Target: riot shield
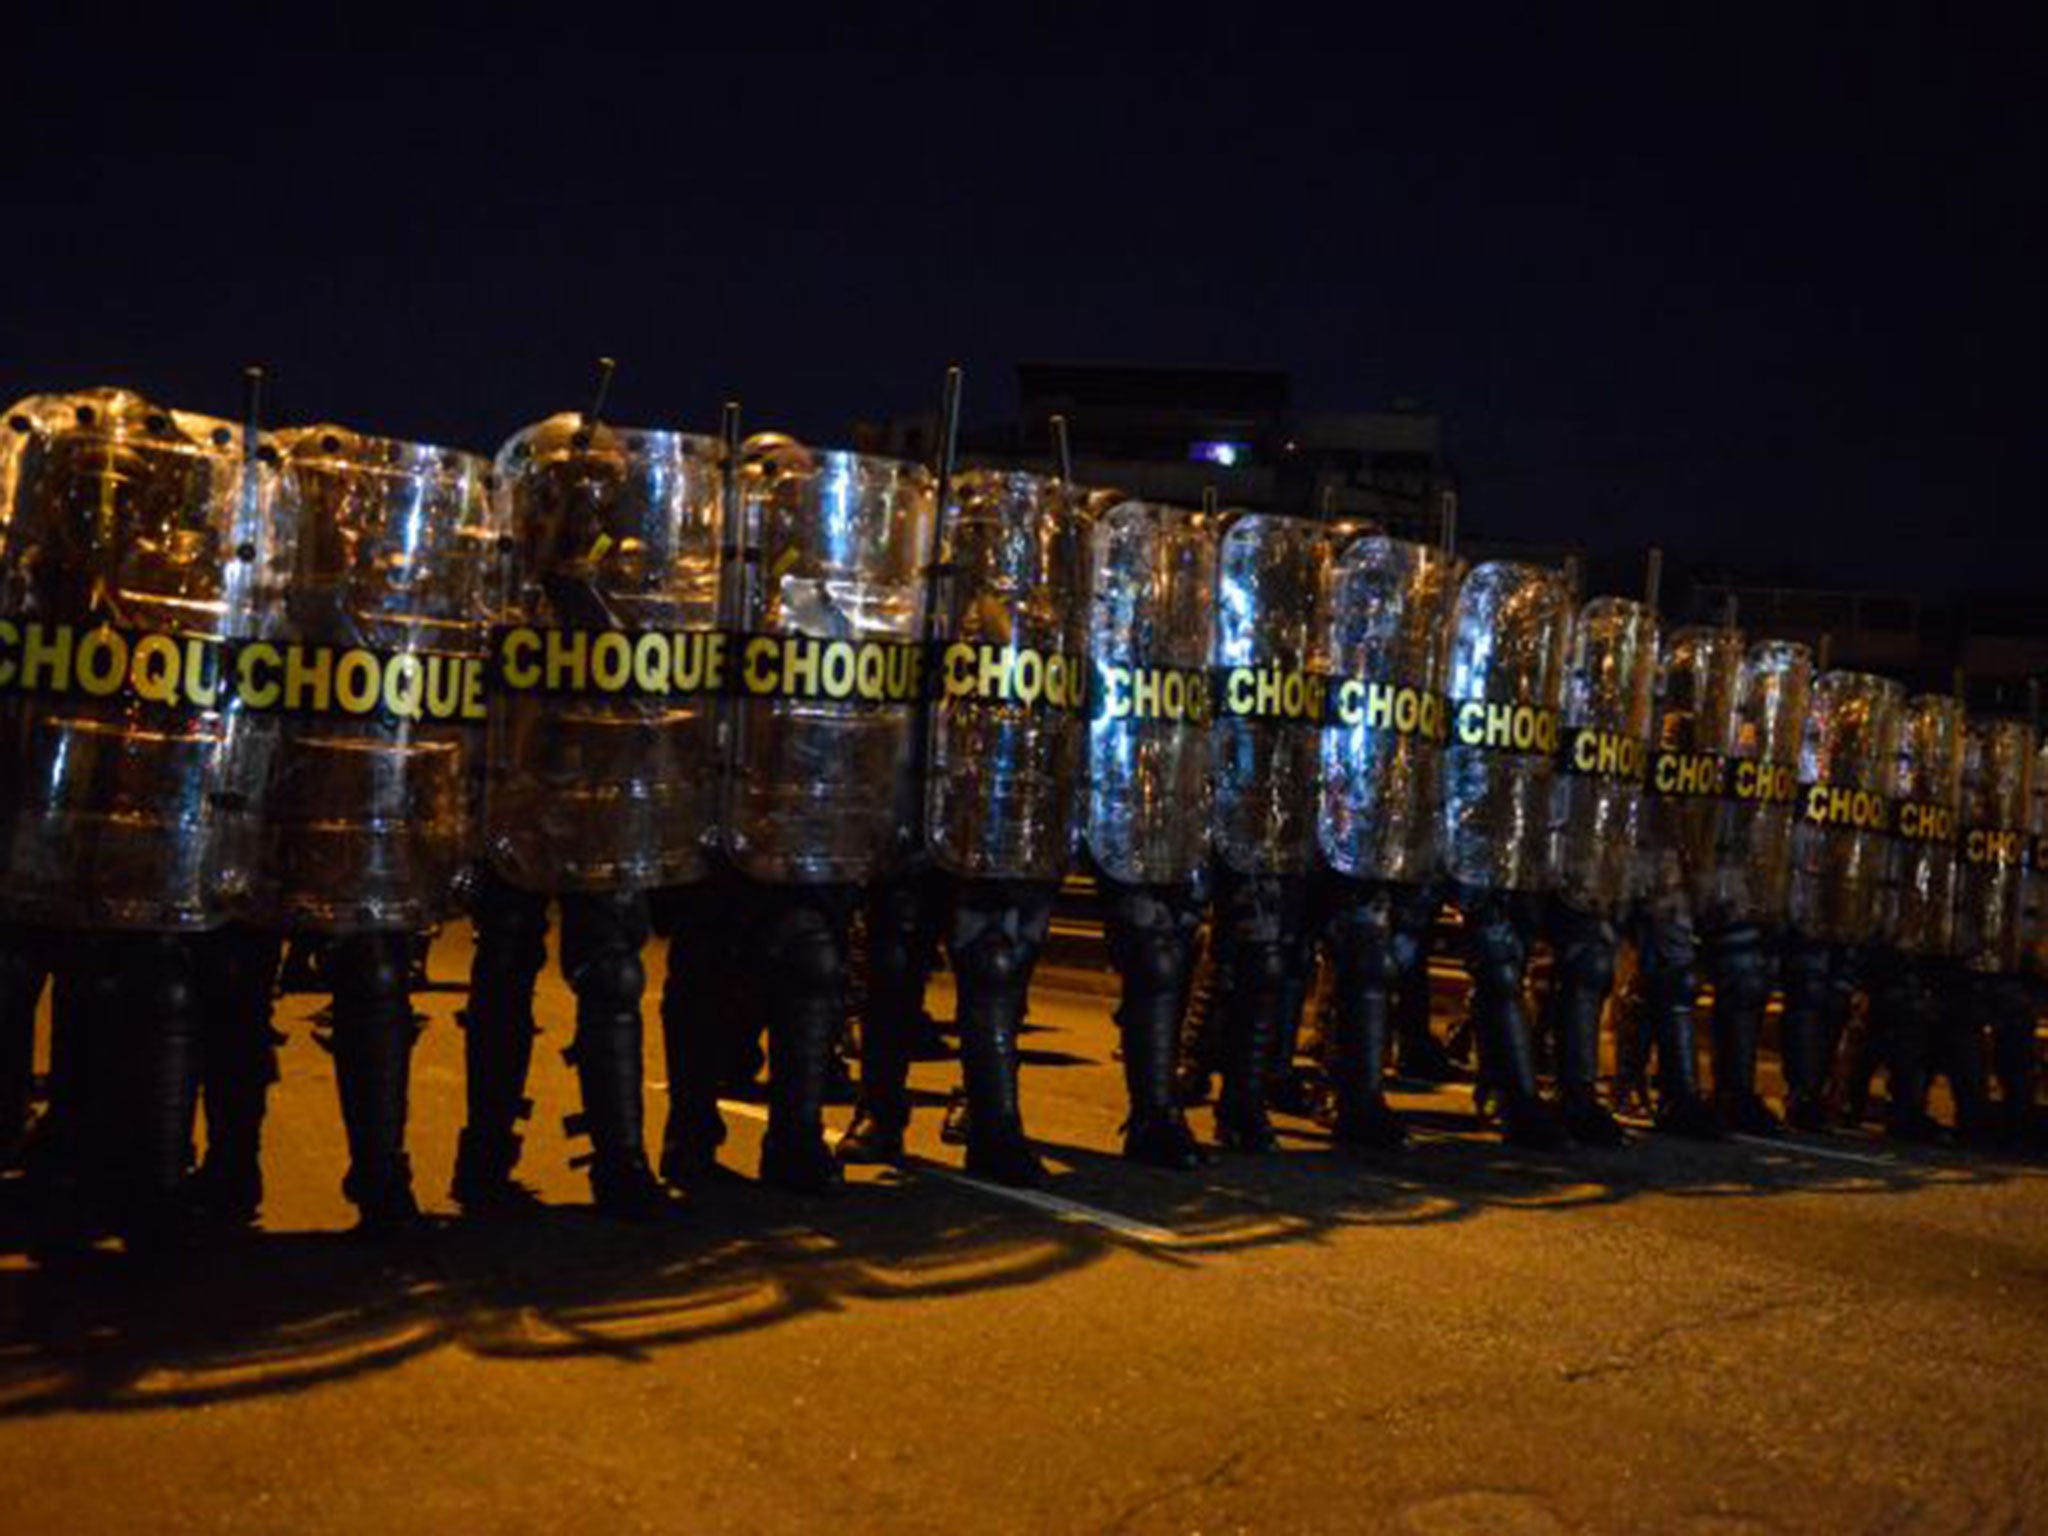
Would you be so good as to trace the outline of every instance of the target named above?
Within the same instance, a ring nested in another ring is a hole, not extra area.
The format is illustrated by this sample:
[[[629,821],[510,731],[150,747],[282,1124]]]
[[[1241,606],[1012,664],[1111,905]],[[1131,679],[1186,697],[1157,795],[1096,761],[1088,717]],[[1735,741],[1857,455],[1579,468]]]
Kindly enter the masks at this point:
[[[1451,624],[1444,772],[1445,863],[1448,876],[1460,885],[1495,891],[1544,891],[1554,885],[1550,820],[1571,616],[1571,595],[1558,572],[1518,562],[1487,562],[1474,567],[1460,589]]]
[[[1609,596],[1586,603],[1573,624],[1552,815],[1553,858],[1559,894],[1580,911],[1616,915],[1631,892],[1648,758],[1652,708],[1658,665],[1658,621],[1654,612],[1641,603]]]
[[[2021,970],[2023,878],[2033,789],[2032,774],[2037,747],[2033,726],[2018,720],[1971,720],[1966,735],[1956,933],[1957,951],[1972,970],[2009,975]]]
[[[733,704],[732,771],[725,822],[731,861],[750,878],[777,884],[862,882],[884,873],[913,848],[919,819],[914,750],[923,673],[924,578],[935,509],[932,476],[916,465],[838,450],[811,449],[778,435],[749,440],[741,467],[741,559],[725,573],[737,591],[728,604],[744,631],[732,637],[727,661]]]
[[[1793,828],[1798,814],[1798,767],[1812,685],[1812,659],[1807,647],[1791,642],[1764,640],[1753,643],[1742,661],[1736,734],[1725,776],[1725,796],[1716,821],[1717,846],[1698,903],[1698,916],[1709,926],[1749,923],[1776,924],[1784,920],[1789,904]]]
[[[1939,695],[1917,695],[1903,707],[1890,785],[1895,831],[1892,866],[1884,897],[1881,932],[1886,942],[1906,955],[1946,957],[1953,949],[1957,891],[1959,822],[1965,735],[1963,707],[1956,698]]]
[[[1109,877],[1129,884],[1171,884],[1191,880],[1206,860],[1209,828],[1209,677],[1216,550],[1212,521],[1201,514],[1154,503],[1126,500],[1103,515],[1092,530],[1088,646],[1091,666],[1085,838],[1092,857]]]
[[[1246,875],[1303,875],[1314,863],[1320,732],[1324,707],[1327,631],[1323,602],[1329,543],[1325,528],[1304,518],[1248,513],[1229,520],[1219,541],[1213,703],[1214,848],[1223,865]]]
[[[496,556],[484,459],[446,449],[314,425],[277,434],[299,513],[268,577],[259,641],[244,649],[236,685],[266,758],[262,850],[247,917],[270,925],[337,933],[418,930],[455,913],[459,880],[475,853],[484,702],[486,585]]]
[[[1805,936],[1839,944],[1859,944],[1874,936],[1891,850],[1892,810],[1888,790],[1896,752],[1903,693],[1898,684],[1872,675],[1838,670],[1822,673],[1815,683],[1801,750],[1798,817],[1793,840],[1790,921]]]
[[[1322,857],[1336,870],[1359,879],[1420,884],[1441,873],[1442,756],[1445,737],[1444,693],[1449,617],[1462,575],[1462,563],[1437,547],[1375,534],[1356,539],[1336,552],[1327,581],[1327,658],[1326,719],[1319,746],[1320,782],[1317,835]]]
[[[9,411],[0,441],[0,805],[6,809],[6,878],[0,908],[13,921],[89,928],[188,930],[216,925],[248,886],[254,809],[239,712],[227,676],[233,645],[251,630],[257,573],[269,555],[281,487],[272,448],[245,463],[241,430],[211,418],[159,408],[130,391],[103,389],[26,399]]]
[[[1015,472],[968,471],[957,479],[944,517],[927,779],[927,840],[933,859],[942,870],[971,877],[1058,880],[1068,864],[1086,714],[1086,591],[1089,519],[1081,499],[1060,482]]]
[[[667,432],[585,426],[579,415],[564,414],[527,428],[498,454],[493,515],[501,557],[493,600],[484,804],[486,857],[507,882],[534,892],[640,889],[686,882],[703,875],[719,809],[718,694],[726,662],[718,621],[723,447],[714,440]]]
[[[1665,637],[1660,659],[1639,866],[1639,893],[1653,910],[1673,905],[1692,917],[1714,901],[1729,842],[1723,830],[1731,809],[1725,797],[1738,730],[1744,670],[1743,637],[1737,630],[1694,626],[1674,630]]]

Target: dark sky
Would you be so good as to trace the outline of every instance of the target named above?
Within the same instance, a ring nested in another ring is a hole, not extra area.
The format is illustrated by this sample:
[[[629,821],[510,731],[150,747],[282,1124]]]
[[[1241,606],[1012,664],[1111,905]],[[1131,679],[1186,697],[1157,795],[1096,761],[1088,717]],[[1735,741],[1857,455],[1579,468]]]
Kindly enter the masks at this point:
[[[1237,35],[1251,11],[1166,13],[1147,52],[1026,29],[978,38],[962,56],[837,46],[755,55],[663,47],[601,58],[534,40],[515,62],[446,43],[347,56],[293,52],[251,66],[168,54],[12,56],[0,105],[10,156],[0,224],[0,391],[129,382],[177,404],[233,412],[241,363],[270,367],[275,413],[490,449],[524,420],[582,403],[595,354],[619,355],[618,418],[709,429],[725,394],[742,395],[750,422],[838,440],[850,421],[926,404],[948,359],[968,365],[970,417],[1007,413],[1020,357],[1242,365],[1287,369],[1299,405],[1344,410],[1413,396],[1442,412],[1472,529],[1772,563],[1923,589],[2038,587],[2048,533],[2041,492],[2048,146],[2036,44],[2015,28],[1831,8],[1829,19],[1665,25],[1512,21],[1505,6],[1286,49]]]

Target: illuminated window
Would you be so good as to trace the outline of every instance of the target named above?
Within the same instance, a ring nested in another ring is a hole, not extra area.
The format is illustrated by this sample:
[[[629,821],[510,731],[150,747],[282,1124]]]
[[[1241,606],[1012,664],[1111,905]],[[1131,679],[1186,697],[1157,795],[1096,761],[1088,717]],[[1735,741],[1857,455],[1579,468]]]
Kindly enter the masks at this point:
[[[1230,467],[1240,464],[1249,456],[1250,444],[1241,441],[1229,440],[1201,440],[1190,444],[1189,458],[1194,461]]]

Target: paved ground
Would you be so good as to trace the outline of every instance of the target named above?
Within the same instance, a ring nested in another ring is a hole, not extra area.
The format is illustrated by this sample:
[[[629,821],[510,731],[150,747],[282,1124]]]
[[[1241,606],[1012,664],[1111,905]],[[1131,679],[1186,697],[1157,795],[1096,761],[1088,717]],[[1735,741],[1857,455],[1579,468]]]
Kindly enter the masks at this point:
[[[1283,1157],[1227,1160],[1191,1179],[1128,1169],[1113,1160],[1119,1088],[1102,1001],[1040,989],[1028,1114],[1059,1160],[1064,1213],[1024,1206],[933,1172],[866,1178],[838,1202],[804,1203],[733,1185],[658,1232],[613,1229],[587,1215],[558,1130],[570,1076],[544,1048],[528,1169],[557,1207],[530,1230],[448,1229],[401,1253],[377,1254],[341,1236],[340,1136],[327,1067],[296,1003],[268,1159],[273,1188],[266,1234],[142,1284],[113,1255],[49,1272],[0,1255],[0,1529],[336,1531],[1230,1531],[1979,1531],[2048,1528],[2048,1428],[2041,1417],[2048,1314],[2048,1174],[1951,1154],[1891,1155],[1867,1142],[1703,1148],[1644,1141],[1623,1152],[1550,1158],[1510,1154],[1471,1133],[1458,1094],[1422,1102],[1433,1129],[1402,1157],[1340,1157],[1303,1126]],[[460,1113],[453,993],[435,992],[418,1066],[415,1149],[427,1191],[441,1195]],[[732,1162],[750,1171],[759,1127],[736,1117]],[[547,1046],[566,1040],[566,997],[547,996]],[[926,1113],[923,1152],[950,1165]],[[453,944],[435,958],[444,977],[466,962]]]

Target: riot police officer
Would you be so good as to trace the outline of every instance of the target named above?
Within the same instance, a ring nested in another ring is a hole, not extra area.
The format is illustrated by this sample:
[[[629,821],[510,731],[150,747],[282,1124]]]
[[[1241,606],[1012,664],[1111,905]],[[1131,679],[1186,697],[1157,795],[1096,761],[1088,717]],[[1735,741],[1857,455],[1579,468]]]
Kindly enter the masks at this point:
[[[1405,1126],[1385,1101],[1383,1074],[1391,1001],[1404,977],[1426,990],[1424,943],[1441,867],[1442,763],[1448,620],[1462,574],[1458,559],[1437,547],[1369,533],[1335,551],[1327,572],[1325,725],[1319,744],[1318,847],[1327,868],[1318,897],[1318,918],[1334,967],[1335,1015],[1329,1058],[1335,1109],[1333,1132],[1347,1144],[1388,1147],[1405,1141]]]
[[[1117,1012],[1129,1102],[1123,1149],[1134,1160],[1185,1170],[1200,1159],[1175,1092],[1174,1069],[1206,893],[1211,759],[1209,676],[1216,574],[1216,536],[1210,515],[1155,503],[1127,500],[1103,513],[1093,526],[1087,640],[1091,666],[1084,840],[1102,891],[1111,956],[1123,984]],[[1226,1085],[1215,1110],[1219,1140],[1237,1150],[1264,1151],[1273,1141],[1264,1098],[1263,1066],[1271,1039],[1246,1038],[1244,1029],[1271,1029],[1270,1011],[1237,1015],[1237,1036],[1226,1047]]]
[[[719,807],[717,692],[725,657],[717,626],[724,451],[716,441],[669,432],[624,429],[564,413],[517,434],[497,456],[498,541],[504,550],[492,612],[494,646],[484,792],[484,870],[472,903],[477,937],[464,1023],[468,1113],[454,1178],[454,1197],[469,1209],[503,1202],[511,1192],[533,1029],[532,1005],[551,895],[561,903],[561,966],[576,996],[578,1026],[569,1055],[577,1070],[583,1110],[573,1123],[591,1136],[590,1182],[599,1210],[633,1219],[658,1214],[664,1203],[643,1148],[641,951],[650,934],[649,891],[705,879]]]
[[[2025,881],[2038,745],[2031,721],[1991,717],[1971,719],[1966,732],[1956,930],[1959,966],[1947,995],[1937,1000],[1937,1038],[1957,1104],[1958,1128],[1974,1140],[2023,1145],[2032,1125],[2037,1073],[2035,1011],[2025,975]],[[1995,1106],[1990,1102],[1984,1052],[1987,1040],[2000,1095]]]
[[[1538,1095],[1532,1038],[1522,998],[1528,947],[1545,896],[1555,883],[1550,817],[1571,610],[1569,589],[1556,571],[1517,562],[1486,562],[1465,576],[1451,622],[1444,776],[1445,864],[1465,920],[1466,951],[1472,975],[1472,1011],[1480,1046],[1482,1100],[1498,1103],[1510,1141],[1535,1148],[1553,1147],[1563,1139],[1558,1120]]]
[[[739,632],[733,638],[731,775],[725,825],[729,859],[743,883],[727,891],[746,943],[747,967],[766,993],[771,1101],[760,1170],[764,1181],[798,1192],[823,1193],[839,1185],[840,1167],[823,1140],[822,1114],[835,1038],[845,1017],[846,935],[860,888],[905,869],[916,847],[919,821],[915,749],[920,720],[928,550],[935,507],[933,476],[920,466],[766,436],[750,440],[740,472],[740,558],[727,570]]]
[[[1557,885],[1548,905],[1548,928],[1553,957],[1548,1013],[1556,1050],[1562,1119],[1570,1137],[1586,1144],[1612,1146],[1622,1141],[1621,1128],[1597,1094],[1601,1016],[1614,979],[1619,921],[1632,888],[1658,656],[1657,617],[1646,604],[1608,596],[1584,604],[1573,625],[1551,825]]]
[[[1785,1008],[1780,1023],[1790,1122],[1802,1128],[1823,1128],[1859,949],[1875,938],[1892,855],[1890,795],[1904,694],[1898,683],[1873,675],[1836,669],[1822,672],[1814,683],[1801,746],[1785,963]],[[1872,979],[1873,1011],[1902,1021],[1890,1057],[1895,1080],[1893,1128],[1901,1135],[1920,1135],[1923,1125],[1912,1104],[1925,1095],[1914,1085],[1924,1071],[1922,971],[1886,962]]]
[[[6,622],[8,685],[0,713],[8,875],[0,911],[19,947],[10,1003],[31,1019],[43,968],[58,972],[51,1177],[97,1202],[132,1244],[172,1241],[182,1229],[201,1039],[203,948],[247,891],[255,806],[242,694],[232,687],[233,646],[249,636],[284,497],[270,446],[224,422],[158,407],[129,391],[102,389],[26,400],[9,411],[0,451],[0,615]]]
[[[333,1055],[350,1160],[343,1189],[371,1234],[404,1228],[418,1217],[405,1141],[411,1054],[416,1030],[411,998],[417,937],[460,909],[459,883],[475,855],[477,769],[485,707],[485,585],[494,551],[485,461],[470,454],[323,425],[279,432],[280,451],[298,498],[291,539],[267,574],[262,620],[238,684],[245,706],[263,725],[262,845],[252,892],[242,911],[252,923],[324,939],[322,982],[331,990]]]
[[[1743,658],[1736,727],[1714,816],[1714,845],[1706,880],[1697,892],[1697,912],[1705,964],[1714,992],[1711,1022],[1714,1107],[1725,1127],[1746,1134],[1775,1135],[1782,1127],[1755,1088],[1759,1044],[1772,981],[1773,941],[1787,916],[1799,751],[1811,681],[1811,656],[1804,646],[1774,639],[1751,642]]]

